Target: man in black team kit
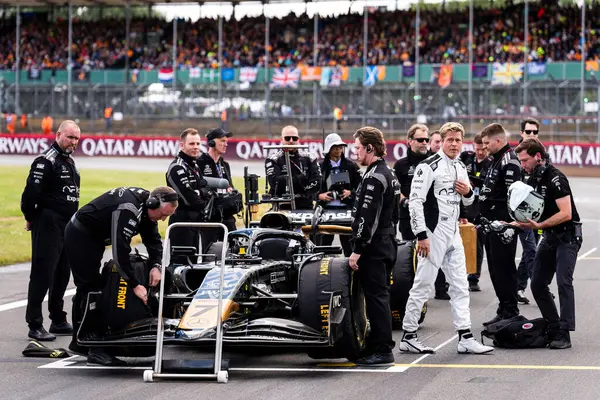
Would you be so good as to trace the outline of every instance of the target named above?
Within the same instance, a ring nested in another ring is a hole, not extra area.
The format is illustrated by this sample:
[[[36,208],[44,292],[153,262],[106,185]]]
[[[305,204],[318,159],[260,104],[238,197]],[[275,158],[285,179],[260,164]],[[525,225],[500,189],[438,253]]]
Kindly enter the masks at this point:
[[[78,210],[80,185],[80,176],[71,155],[77,146],[80,136],[80,128],[72,121],[65,121],[59,126],[54,143],[33,162],[21,200],[21,209],[26,220],[26,230],[32,233],[32,260],[26,312],[26,321],[29,326],[28,337],[42,341],[56,340],[55,333],[72,333],[72,325],[67,322],[63,298],[70,276],[69,266],[64,248],[64,230],[70,218]],[[52,321],[49,332],[43,327],[42,305],[45,294],[48,293],[48,302],[49,316]]]
[[[419,163],[432,154],[427,148],[429,141],[428,130],[427,126],[420,124],[414,124],[408,131],[407,135],[408,143],[407,155],[396,162],[394,166],[394,170],[401,186],[400,217],[399,227],[403,240],[414,240],[416,238],[410,227],[410,216],[408,211],[410,191],[415,169]],[[435,299],[450,300],[450,297],[447,292],[445,277],[443,271],[439,269],[435,285]]]
[[[205,209],[210,199],[211,194],[199,168],[197,162],[200,151],[201,138],[197,130],[189,128],[183,131],[180,137],[180,151],[176,158],[170,164],[166,174],[166,180],[167,186],[172,187],[179,196],[179,207],[169,220],[169,224],[180,222],[201,222],[205,220]],[[200,235],[197,228],[179,228],[173,230],[170,236],[171,246],[179,246],[194,247],[199,251],[198,247]],[[191,262],[196,262],[197,257],[190,257]]]
[[[149,273],[149,286],[156,286],[162,277],[161,258],[163,249],[157,221],[164,220],[176,210],[178,196],[170,187],[159,187],[150,192],[140,187],[119,187],[106,192],[84,206],[72,217],[65,230],[65,242],[71,268],[77,290],[73,302],[73,319],[74,325],[73,340],[68,348],[81,354],[87,351],[77,343],[77,331],[82,321],[89,292],[102,289],[103,280],[100,274],[100,266],[106,245],[112,245],[112,256],[120,276],[132,290],[134,294],[146,304],[148,299],[147,290],[137,279],[130,260],[131,239],[139,233],[148,253],[148,264],[152,267]],[[102,348],[91,348],[88,354],[88,362],[104,365],[124,365],[124,362],[118,359]],[[87,334],[102,334],[105,328],[99,320],[93,320],[88,327]]]
[[[284,150],[289,152],[291,172],[295,201],[296,209],[313,210],[315,197],[319,191],[321,180],[321,174],[319,165],[315,156],[306,150],[302,149],[295,149],[293,150]],[[269,184],[269,194],[274,197],[281,197],[282,195],[291,193],[288,187],[288,174],[283,148],[270,155],[265,162],[266,177]],[[281,135],[281,145],[300,145],[298,129],[291,125],[283,128]],[[281,204],[280,209],[291,209],[291,204]]]
[[[508,189],[511,184],[521,179],[521,166],[516,155],[508,143],[506,134],[502,125],[494,123],[485,127],[481,132],[483,144],[491,160],[479,196],[480,215],[490,221],[511,221],[507,206]],[[488,321],[484,322],[484,326],[519,315],[517,296],[517,271],[515,263],[515,256],[517,244],[517,234],[510,237],[491,232],[485,235],[485,248],[490,275],[499,303],[495,317]]]
[[[460,160],[465,164],[473,190],[475,196],[472,205],[465,207],[461,207],[461,223],[471,222],[476,224],[476,219],[479,212],[479,196],[480,192],[486,172],[489,167],[490,160],[487,156],[480,132],[474,136],[474,151],[463,151],[460,156]],[[476,256],[477,268],[477,272],[468,276],[470,291],[480,291],[479,281],[483,259],[485,237],[481,228],[477,232],[477,251]]]
[[[575,300],[573,284],[573,276],[578,253],[582,244],[582,232],[580,219],[576,208],[568,179],[562,172],[547,161],[548,157],[543,145],[535,139],[526,139],[515,149],[524,170],[533,177],[529,182],[544,199],[544,210],[538,222],[530,220],[526,223],[517,223],[520,227],[544,231],[535,256],[531,287],[533,295],[543,317],[549,323],[550,349],[565,349],[571,347],[570,332],[575,330]],[[560,305],[560,317],[548,286],[556,275]]]
[[[371,325],[371,331],[366,344],[365,355],[355,362],[360,365],[391,365],[394,361],[392,350],[395,344],[392,338],[392,323],[390,305],[390,276],[397,257],[396,227],[400,195],[400,185],[392,169],[389,168],[383,158],[386,154],[386,147],[382,132],[372,127],[362,127],[354,134],[358,165],[368,167],[357,191],[357,195],[353,210],[352,239],[353,251],[349,259],[349,266],[358,272],[365,296],[367,316]]]
[[[217,196],[211,211],[211,215],[208,221],[223,223],[231,231],[236,230],[236,224],[235,215],[240,211],[241,201],[241,196],[235,189],[233,183],[230,166],[223,158],[227,150],[227,144],[228,138],[232,136],[232,132],[227,132],[220,128],[217,128],[209,130],[205,136],[207,140],[208,152],[202,154],[198,160],[198,164],[201,174],[206,177],[225,179],[230,183],[228,189],[217,189]],[[202,238],[203,246],[209,246],[210,244],[223,239],[224,231],[219,228],[208,228],[202,230]]]

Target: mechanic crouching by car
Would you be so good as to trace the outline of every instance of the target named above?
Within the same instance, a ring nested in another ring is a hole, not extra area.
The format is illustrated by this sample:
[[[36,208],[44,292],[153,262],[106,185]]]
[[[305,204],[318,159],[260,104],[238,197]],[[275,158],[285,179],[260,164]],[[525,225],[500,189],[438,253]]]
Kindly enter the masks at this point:
[[[85,354],[87,349],[77,344],[77,332],[81,324],[86,306],[88,293],[102,289],[103,283],[100,273],[100,267],[106,245],[112,245],[112,256],[120,276],[137,297],[147,304],[148,297],[146,287],[140,284],[136,278],[130,261],[131,239],[139,233],[148,253],[148,263],[152,268],[149,275],[149,286],[155,286],[160,282],[162,270],[160,263],[163,249],[157,221],[164,220],[175,212],[178,205],[178,197],[174,190],[168,187],[159,187],[150,192],[142,188],[134,187],[119,187],[106,192],[81,208],[71,219],[65,230],[65,240],[67,252],[76,288],[76,293],[73,299],[73,307],[72,316],[74,325],[73,338],[69,346],[72,351]],[[103,365],[124,365],[125,363],[110,354],[103,348],[91,348],[88,353],[88,362]],[[88,333],[102,335],[104,328],[100,321],[91,321]]]
[[[188,128],[180,134],[180,151],[175,159],[171,162],[166,173],[166,184],[175,190],[179,197],[179,207],[169,220],[169,225],[178,222],[201,222],[205,220],[205,211],[212,195],[197,163],[200,152],[201,137],[196,129]],[[179,228],[172,231],[170,235],[171,246],[179,246],[194,247],[199,252],[198,246],[200,238],[199,228]],[[195,264],[197,257],[193,256],[189,259]]]
[[[70,278],[70,272],[65,250],[64,231],[69,219],[77,211],[79,204],[80,176],[71,155],[76,148],[80,137],[80,128],[72,121],[67,120],[61,123],[56,134],[55,140],[50,147],[33,161],[22,197],[20,206],[26,221],[26,230],[31,231],[32,255],[31,269],[25,318],[29,328],[28,336],[39,341],[51,341],[56,339],[55,334],[70,334],[73,326],[67,322],[63,297]],[[43,326],[42,303],[47,292],[49,316],[52,321],[49,333]]]
[[[417,336],[418,323],[422,308],[432,291],[439,267],[443,269],[449,284],[450,304],[454,327],[458,334],[457,352],[464,354],[482,354],[491,352],[494,348],[483,345],[476,340],[471,331],[470,304],[464,247],[458,225],[460,215],[461,203],[468,206],[473,202],[474,196],[465,166],[459,159],[464,137],[464,129],[460,123],[448,122],[441,127],[442,146],[441,151],[429,157],[417,166],[411,188],[409,208],[411,219],[411,227],[417,238],[417,246],[418,262],[413,285],[409,293],[403,324],[404,335],[399,345],[400,351],[414,353],[433,353],[434,349],[423,344]]]
[[[548,322],[550,345],[550,349],[565,349],[571,347],[570,332],[575,330],[575,300],[573,284],[573,276],[578,253],[582,244],[582,227],[568,179],[561,171],[549,163],[544,146],[537,139],[525,139],[515,150],[523,168],[531,177],[528,183],[543,197],[544,208],[538,223],[530,219],[527,223],[513,222],[524,229],[544,230],[535,255],[531,283],[532,293],[543,317]],[[549,287],[556,272],[560,306],[560,317]]]
[[[352,161],[346,158],[344,154],[344,150],[347,145],[337,133],[331,133],[326,137],[324,151],[325,156],[321,166],[322,177],[320,191],[318,198],[318,204],[325,209],[335,209],[342,210],[351,209],[355,196],[355,192],[362,178],[358,166]],[[352,247],[350,241],[350,236],[346,235],[340,235],[340,241],[345,256],[349,257],[352,251]],[[316,234],[317,245],[331,245],[335,235]]]
[[[321,178],[321,174],[319,165],[315,156],[306,150],[302,149],[289,149],[291,150],[280,149],[272,154],[266,159],[265,164],[266,175],[269,186],[269,194],[274,197],[281,197],[285,194],[290,194],[290,189],[288,186],[288,173],[285,160],[284,151],[289,151],[291,172],[296,209],[311,210],[314,208],[314,199],[320,188]],[[300,143],[298,131],[296,127],[290,125],[283,128],[281,134],[281,145],[299,145]],[[291,209],[291,204],[282,203],[279,208],[287,210]]]
[[[365,296],[367,318],[370,322],[371,329],[363,356],[354,362],[360,365],[391,365],[394,361],[392,350],[396,344],[392,338],[392,322],[390,304],[390,275],[397,259],[396,225],[398,221],[398,211],[400,196],[400,185],[392,169],[389,168],[383,158],[386,154],[386,146],[382,132],[372,127],[362,127],[354,133],[358,165],[368,167],[358,188],[353,210],[352,239],[353,251],[349,259],[349,266],[357,271]]]
[[[217,128],[209,130],[205,136],[207,140],[208,152],[201,155],[197,161],[200,172],[205,177],[225,179],[230,183],[228,189],[217,189],[217,193],[213,205],[209,211],[207,222],[214,222],[223,223],[230,232],[236,229],[236,224],[235,215],[241,211],[243,202],[241,194],[234,188],[230,166],[222,157],[226,153],[228,138],[232,136],[232,132],[227,132],[220,128]],[[203,228],[201,232],[203,248],[206,249],[213,243],[223,239],[224,233],[221,228]]]

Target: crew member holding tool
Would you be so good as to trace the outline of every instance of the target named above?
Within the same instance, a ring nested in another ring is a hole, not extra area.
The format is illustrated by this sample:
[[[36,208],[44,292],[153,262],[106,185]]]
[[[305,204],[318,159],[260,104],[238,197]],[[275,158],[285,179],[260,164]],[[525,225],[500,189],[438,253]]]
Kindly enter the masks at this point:
[[[361,180],[361,175],[358,166],[352,161],[346,158],[344,154],[344,150],[347,145],[337,133],[331,133],[326,137],[324,151],[325,156],[321,165],[322,177],[320,191],[318,198],[318,204],[323,206],[326,209],[339,209],[343,210],[351,208],[354,202],[355,192]],[[346,257],[350,256],[352,249],[350,242],[350,236],[346,235],[339,235],[341,244]],[[316,234],[317,245],[331,245],[335,235]]]
[[[296,209],[313,209],[313,201],[320,189],[321,177],[320,167],[315,156],[306,150],[300,149],[280,149],[271,155],[266,159],[265,164],[266,175],[269,186],[269,194],[274,197],[281,197],[285,194],[290,194],[290,189],[288,186],[288,174],[284,152],[289,151],[291,173]],[[283,128],[281,134],[281,145],[299,145],[300,143],[298,131],[296,127],[290,125]],[[291,209],[291,204],[281,204],[280,209]]]
[[[365,294],[367,316],[371,326],[371,331],[368,337],[364,356],[355,362],[360,365],[391,365],[394,361],[392,350],[395,344],[392,338],[392,321],[390,305],[390,275],[397,259],[396,225],[398,221],[398,212],[400,196],[400,185],[392,169],[389,168],[383,158],[386,154],[386,145],[381,131],[372,127],[362,127],[354,135],[358,164],[368,167],[358,188],[353,210],[352,239],[353,251],[349,259],[349,266],[357,271]]]
[[[560,170],[547,162],[548,157],[543,145],[535,139],[525,139],[515,150],[524,170],[532,176],[530,183],[534,186],[534,190],[544,198],[544,208],[538,223],[530,219],[528,223],[514,222],[521,227],[544,231],[535,255],[531,287],[533,295],[542,315],[549,325],[550,349],[565,349],[571,347],[570,332],[575,330],[575,301],[573,283],[573,276],[578,253],[582,244],[582,227],[568,179]],[[556,272],[560,306],[560,317],[549,287]]]
[[[76,352],[85,353],[86,349],[77,344],[77,332],[83,319],[88,293],[102,288],[103,282],[100,272],[100,266],[106,245],[112,245],[112,258],[116,265],[118,273],[132,290],[134,294],[146,304],[148,299],[147,290],[136,278],[130,261],[131,239],[139,233],[148,252],[148,264],[154,267],[149,272],[149,284],[154,287],[160,282],[162,270],[161,261],[163,246],[156,221],[164,220],[175,212],[178,205],[178,197],[174,190],[168,187],[159,187],[150,192],[140,187],[119,187],[106,192],[84,206],[72,217],[65,230],[65,242],[71,268],[77,290],[73,302],[73,320],[74,326],[73,339],[68,348]],[[88,362],[104,365],[124,365],[125,363],[112,355],[104,348],[91,348],[88,353]],[[103,327],[100,321],[90,321],[88,334],[102,334]]]
[[[180,151],[176,158],[172,161],[166,173],[166,184],[175,190],[179,197],[179,207],[169,220],[169,224],[180,222],[201,222],[205,220],[206,207],[212,195],[197,163],[200,152],[201,137],[196,129],[188,128],[180,134]],[[193,247],[200,251],[198,247],[200,236],[198,228],[180,228],[174,230],[170,235],[171,246],[180,246]],[[196,262],[197,257],[190,257],[191,262]]]
[[[205,136],[207,140],[208,152],[201,155],[198,159],[197,163],[202,176],[207,177],[226,179],[229,183],[228,189],[217,189],[213,204],[209,211],[208,222],[216,222],[223,223],[231,231],[236,230],[236,224],[235,215],[241,211],[242,207],[242,196],[234,187],[230,167],[223,157],[227,150],[227,144],[228,138],[232,136],[232,132],[227,132],[220,128],[216,128],[208,131]],[[208,248],[210,244],[223,239],[224,231],[220,228],[205,228],[201,231],[203,247]]]

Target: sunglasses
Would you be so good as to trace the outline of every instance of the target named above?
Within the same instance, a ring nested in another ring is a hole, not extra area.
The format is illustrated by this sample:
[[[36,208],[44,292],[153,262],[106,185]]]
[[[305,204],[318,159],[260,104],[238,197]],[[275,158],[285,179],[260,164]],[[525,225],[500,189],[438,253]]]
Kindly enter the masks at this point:
[[[299,137],[297,136],[285,136],[284,139],[286,141],[294,141],[294,142],[299,140]]]
[[[427,143],[429,142],[429,138],[414,138],[416,139],[412,139],[420,143]]]
[[[537,130],[525,130],[523,131],[527,134],[531,134],[538,135],[539,131]]]

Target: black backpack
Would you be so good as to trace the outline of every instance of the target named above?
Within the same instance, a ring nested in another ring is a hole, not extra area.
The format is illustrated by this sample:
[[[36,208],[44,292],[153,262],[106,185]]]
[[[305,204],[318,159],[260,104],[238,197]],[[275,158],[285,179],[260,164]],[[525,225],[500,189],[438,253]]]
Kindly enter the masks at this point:
[[[484,336],[493,340],[493,346],[501,348],[521,349],[528,348],[544,348],[549,344],[548,329],[547,322],[542,318],[529,320],[520,315],[510,319],[502,320],[493,324],[488,325],[481,333],[482,337],[482,344]]]

